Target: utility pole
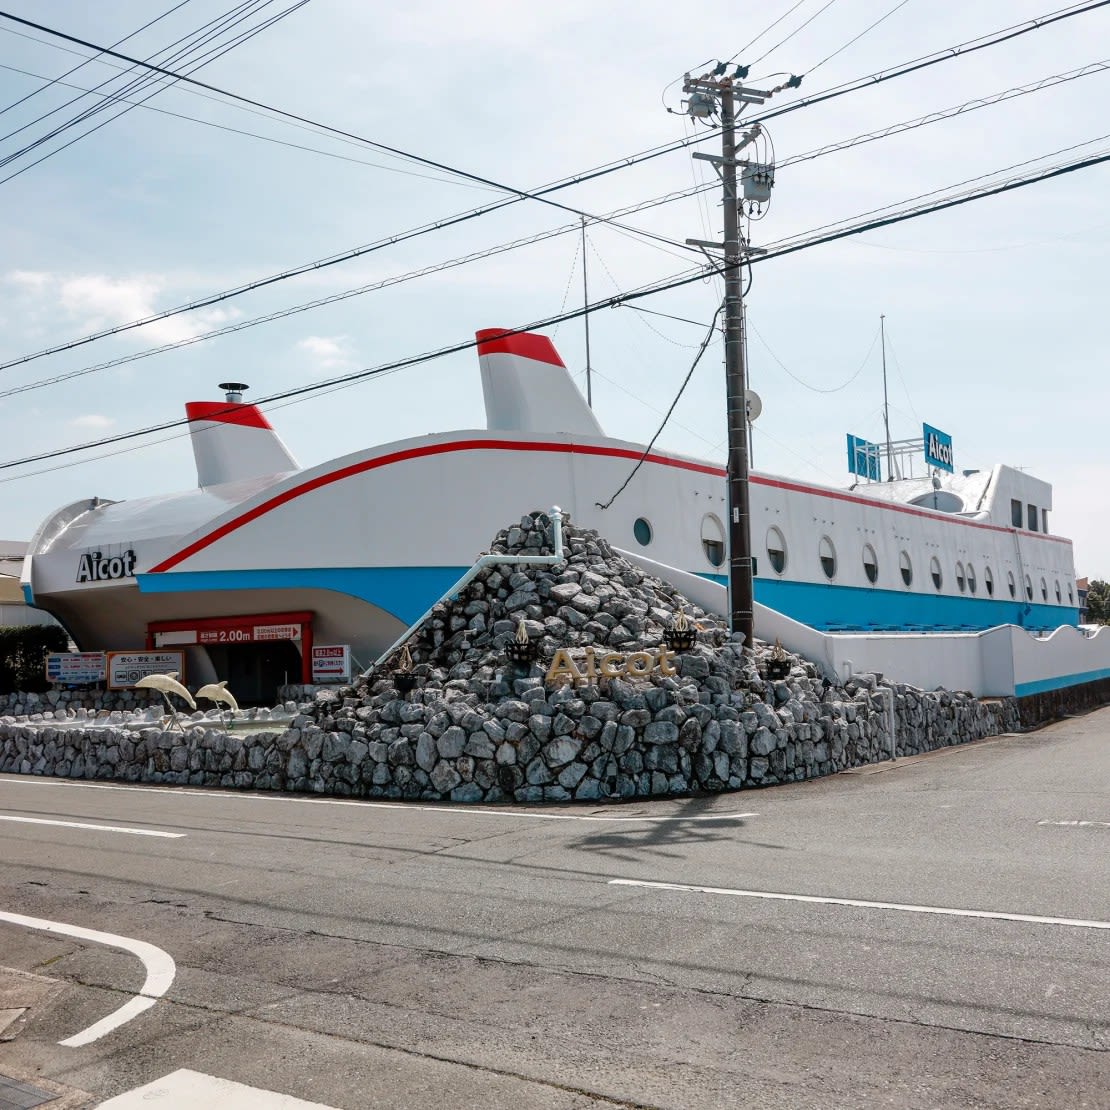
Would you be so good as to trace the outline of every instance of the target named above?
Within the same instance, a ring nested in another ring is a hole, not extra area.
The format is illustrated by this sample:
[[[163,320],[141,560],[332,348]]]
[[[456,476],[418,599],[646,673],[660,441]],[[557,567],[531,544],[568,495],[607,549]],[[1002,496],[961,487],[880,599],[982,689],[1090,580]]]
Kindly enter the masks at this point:
[[[738,149],[735,124],[737,104],[763,104],[777,89],[766,91],[734,85],[734,79],[748,76],[746,67],[738,67],[732,78],[723,76],[726,67],[719,64],[714,72],[695,79],[685,74],[683,91],[688,94],[687,109],[691,117],[703,119],[719,112],[722,142],[721,157],[697,153],[692,157],[712,163],[722,179],[724,243],[688,239],[686,244],[723,252],[726,401],[728,444],[727,486],[728,490],[729,581],[730,626],[733,633],[742,633],[745,650],[754,649],[754,611],[749,483],[749,461],[746,392],[745,331],[742,278],[742,262],[754,252],[740,236],[740,198],[737,187],[737,166],[745,168],[745,194],[761,198],[764,191],[768,197],[774,168],[737,161],[737,152],[761,134],[758,124],[742,136]],[[792,78],[780,88],[799,86],[800,78]]]
[[[585,331],[586,383],[588,405],[592,410],[592,391],[590,341],[590,314],[587,310],[583,316]],[[587,243],[586,230],[587,222],[586,217],[582,215],[581,220],[582,254],[583,266],[583,286],[584,304],[588,309],[589,303],[587,276]]]

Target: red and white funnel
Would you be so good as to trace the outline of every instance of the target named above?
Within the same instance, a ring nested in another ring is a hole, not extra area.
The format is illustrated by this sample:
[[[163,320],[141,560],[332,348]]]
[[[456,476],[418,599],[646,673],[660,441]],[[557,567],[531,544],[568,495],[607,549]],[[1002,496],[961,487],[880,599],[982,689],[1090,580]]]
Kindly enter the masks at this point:
[[[237,383],[224,383],[220,386],[227,391],[227,400],[220,402],[189,402],[186,406],[199,486],[204,487],[240,480],[299,470],[298,464],[257,406],[241,403],[242,392],[248,386]]]

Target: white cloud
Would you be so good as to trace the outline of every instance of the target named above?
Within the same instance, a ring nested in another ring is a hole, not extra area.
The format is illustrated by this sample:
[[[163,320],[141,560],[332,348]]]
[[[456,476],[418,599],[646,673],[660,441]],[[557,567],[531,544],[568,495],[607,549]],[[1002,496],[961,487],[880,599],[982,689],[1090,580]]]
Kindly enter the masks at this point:
[[[311,368],[314,373],[321,375],[340,370],[353,368],[355,364],[355,354],[347,336],[309,336],[297,342],[296,347],[306,355]]]
[[[115,418],[100,413],[87,413],[69,420],[69,426],[76,428],[105,429],[113,426],[116,422]]]
[[[51,276],[47,273],[35,271],[17,270],[4,275],[4,280],[9,283],[33,290],[40,290],[48,284]]]

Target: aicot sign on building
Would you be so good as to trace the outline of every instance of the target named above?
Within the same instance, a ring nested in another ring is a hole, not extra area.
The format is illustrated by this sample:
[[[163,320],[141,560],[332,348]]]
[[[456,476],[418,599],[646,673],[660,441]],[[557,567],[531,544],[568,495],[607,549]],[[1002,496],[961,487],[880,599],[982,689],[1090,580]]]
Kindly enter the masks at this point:
[[[128,549],[117,555],[106,555],[100,551],[82,554],[79,558],[76,579],[76,583],[85,583],[111,581],[126,578],[133,578],[135,574],[136,556],[132,549]]]

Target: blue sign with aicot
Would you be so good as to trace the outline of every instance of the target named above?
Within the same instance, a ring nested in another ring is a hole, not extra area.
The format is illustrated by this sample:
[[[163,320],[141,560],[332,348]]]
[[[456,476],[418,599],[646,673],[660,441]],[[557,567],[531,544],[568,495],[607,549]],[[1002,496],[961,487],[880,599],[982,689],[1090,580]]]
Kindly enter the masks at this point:
[[[954,456],[951,436],[938,430],[927,424],[923,423],[923,438],[925,459],[929,466],[950,472],[954,472]]]
[[[880,457],[880,449],[878,445],[852,435],[847,434],[848,467],[850,472],[860,477],[876,481],[881,481]]]

